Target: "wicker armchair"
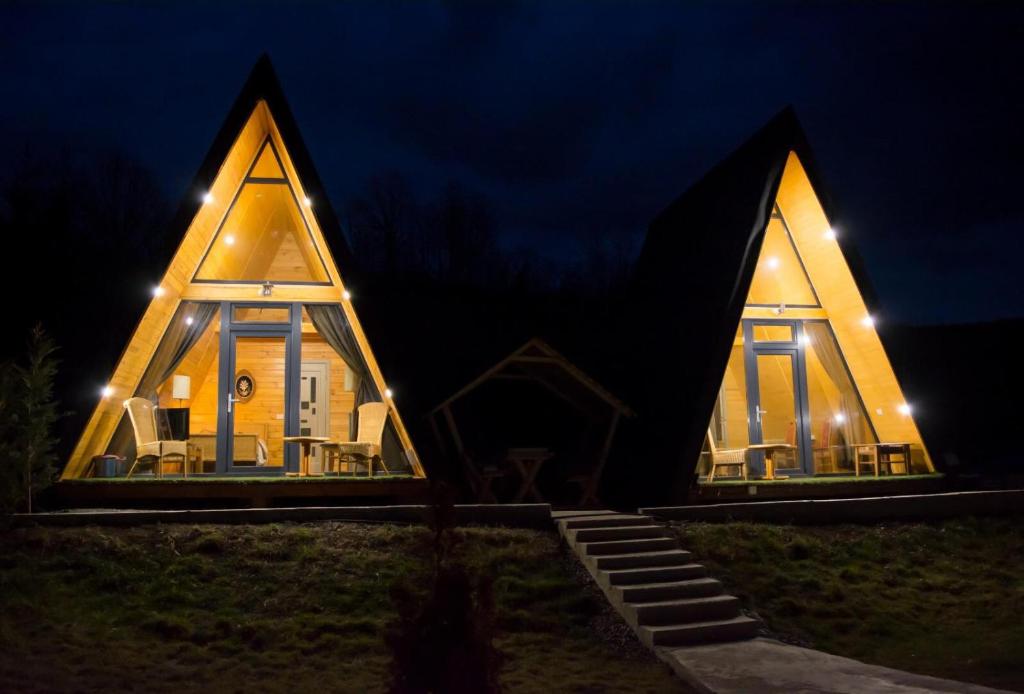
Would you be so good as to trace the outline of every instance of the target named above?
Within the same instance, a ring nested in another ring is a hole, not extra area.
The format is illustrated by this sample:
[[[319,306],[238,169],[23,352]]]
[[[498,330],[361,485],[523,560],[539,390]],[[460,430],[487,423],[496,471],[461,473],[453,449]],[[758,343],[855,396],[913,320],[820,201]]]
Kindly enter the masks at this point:
[[[175,440],[162,441],[158,439],[156,416],[156,408],[149,400],[139,397],[133,397],[123,403],[128,412],[134,431],[136,443],[136,457],[127,474],[129,479],[141,460],[145,458],[153,460],[154,470],[159,477],[163,477],[163,463],[166,456],[182,458],[182,471],[187,477],[188,455],[188,442]]]
[[[711,459],[711,468],[707,478],[707,482],[713,482],[719,468],[737,467],[744,480],[748,480],[747,457],[748,448],[736,449],[717,449],[714,438],[709,428],[707,438]]]
[[[368,402],[358,407],[358,434],[354,442],[330,442],[322,444],[321,448],[326,454],[325,471],[331,471],[337,464],[337,472],[341,475],[343,465],[351,468],[354,473],[357,464],[366,464],[368,475],[372,477],[374,464],[378,464],[386,474],[391,474],[381,456],[383,433],[389,407],[384,402]]]

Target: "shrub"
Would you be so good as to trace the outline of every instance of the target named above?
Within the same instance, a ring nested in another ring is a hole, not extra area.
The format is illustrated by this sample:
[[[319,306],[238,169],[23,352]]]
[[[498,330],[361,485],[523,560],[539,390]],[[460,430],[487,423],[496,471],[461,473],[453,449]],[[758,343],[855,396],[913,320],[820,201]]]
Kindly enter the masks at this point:
[[[498,676],[501,655],[494,646],[495,612],[492,576],[473,576],[467,567],[452,558],[452,549],[459,540],[453,529],[456,523],[451,490],[439,485],[429,515],[434,562],[426,594],[408,579],[394,583],[390,592],[399,616],[387,630],[386,641],[392,653],[392,681],[390,691],[396,694],[417,694],[431,692],[450,694],[486,694],[499,692]]]
[[[53,435],[54,426],[60,417],[54,397],[54,383],[57,371],[56,346],[39,324],[30,333],[26,365],[8,364],[0,365],[0,513],[9,514],[22,505],[31,513],[33,494],[50,485],[56,476],[56,439]]]

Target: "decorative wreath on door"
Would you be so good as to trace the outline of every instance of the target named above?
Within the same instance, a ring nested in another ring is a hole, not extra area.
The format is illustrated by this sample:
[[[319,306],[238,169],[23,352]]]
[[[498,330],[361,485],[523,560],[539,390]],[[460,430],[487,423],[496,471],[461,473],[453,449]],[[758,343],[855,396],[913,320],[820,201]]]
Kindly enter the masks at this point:
[[[255,391],[255,381],[251,373],[246,370],[241,370],[236,375],[234,381],[234,388],[235,396],[239,402],[246,402],[251,399]]]

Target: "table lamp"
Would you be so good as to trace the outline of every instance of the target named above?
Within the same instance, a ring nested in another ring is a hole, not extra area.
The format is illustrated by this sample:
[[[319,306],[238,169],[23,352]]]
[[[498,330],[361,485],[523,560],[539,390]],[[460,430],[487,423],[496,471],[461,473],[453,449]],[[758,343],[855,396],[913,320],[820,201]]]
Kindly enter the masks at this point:
[[[174,375],[172,383],[172,397],[178,400],[179,408],[181,405],[181,400],[190,398],[190,377],[186,375]]]

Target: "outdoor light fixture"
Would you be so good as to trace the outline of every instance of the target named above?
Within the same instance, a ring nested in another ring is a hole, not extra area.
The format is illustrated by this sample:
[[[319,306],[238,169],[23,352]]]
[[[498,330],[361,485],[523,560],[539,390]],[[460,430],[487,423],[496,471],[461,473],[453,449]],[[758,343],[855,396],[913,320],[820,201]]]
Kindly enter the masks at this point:
[[[214,197],[211,192],[208,191],[204,193],[202,199],[204,204],[208,204],[214,202]]]
[[[226,245],[230,246],[234,245],[235,241],[235,237],[234,236],[229,234],[230,235],[226,235],[224,240]]]
[[[166,292],[162,286],[157,285],[152,289],[152,293],[154,297],[161,297]]]
[[[776,257],[773,256],[766,259],[766,265],[769,269],[773,270],[777,269],[780,265],[780,260]]]
[[[393,391],[389,388],[385,388],[384,394],[386,398],[391,399],[393,395]]]
[[[898,412],[902,415],[906,416],[910,416],[912,410],[910,405],[906,403],[901,403],[897,408]]]
[[[861,324],[866,328],[870,328],[875,325],[875,321],[873,317],[869,314],[864,316],[861,320]]]
[[[261,296],[268,297],[272,295],[273,287],[274,286],[270,281],[263,283],[261,290]]]
[[[304,202],[307,207],[311,207],[312,203],[312,200],[307,196],[305,197],[304,198]]]
[[[835,229],[830,227],[824,232],[823,237],[827,240],[835,240],[837,235]]]
[[[100,392],[102,398],[108,398],[113,394],[114,390],[111,385],[105,385]]]
[[[342,298],[347,301],[351,299],[352,297],[351,293],[346,289],[347,290],[343,290],[342,294]]]

